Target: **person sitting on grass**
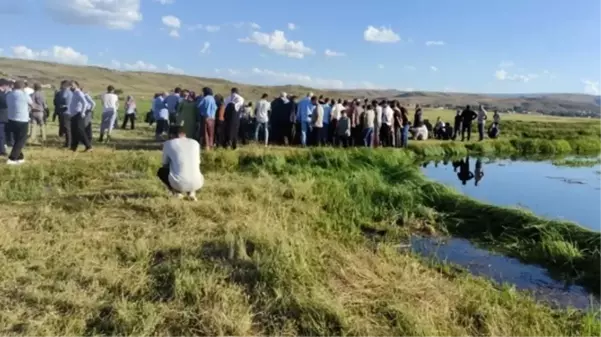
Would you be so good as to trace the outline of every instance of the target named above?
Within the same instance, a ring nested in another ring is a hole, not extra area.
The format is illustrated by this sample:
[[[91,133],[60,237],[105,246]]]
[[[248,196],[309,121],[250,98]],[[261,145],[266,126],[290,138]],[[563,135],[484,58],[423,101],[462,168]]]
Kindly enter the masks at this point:
[[[202,188],[204,184],[204,178],[200,170],[200,146],[197,141],[186,137],[185,130],[177,125],[169,127],[169,136],[170,140],[166,141],[163,146],[162,162],[163,166],[157,172],[158,177],[177,198],[183,199],[185,193],[190,200],[196,201],[196,192]]]

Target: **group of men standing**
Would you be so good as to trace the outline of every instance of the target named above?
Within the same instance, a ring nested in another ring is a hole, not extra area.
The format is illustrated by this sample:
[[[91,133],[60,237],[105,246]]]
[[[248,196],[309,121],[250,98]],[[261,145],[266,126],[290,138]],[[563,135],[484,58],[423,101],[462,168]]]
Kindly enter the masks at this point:
[[[0,155],[7,156],[7,165],[17,165],[25,162],[23,151],[29,136],[35,136],[35,130],[40,129],[43,142],[46,137],[45,126],[49,111],[40,83],[36,83],[32,90],[24,80],[11,81],[4,79],[0,79]],[[62,81],[60,90],[56,93],[54,98],[55,112],[53,118],[59,117],[59,135],[65,138],[65,146],[75,151],[81,142],[85,147],[85,151],[91,151],[91,111],[95,108],[95,103],[89,95],[83,92],[77,81]]]

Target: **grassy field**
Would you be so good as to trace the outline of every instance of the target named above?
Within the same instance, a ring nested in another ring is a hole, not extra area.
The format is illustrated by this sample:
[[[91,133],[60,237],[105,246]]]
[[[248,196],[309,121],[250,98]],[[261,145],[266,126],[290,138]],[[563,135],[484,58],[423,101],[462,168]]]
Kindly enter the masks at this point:
[[[154,175],[160,164],[160,145],[151,141],[151,129],[144,125],[134,132],[119,130],[112,145],[97,147],[93,153],[73,153],[55,148],[59,141],[52,136],[47,147],[26,148],[27,164],[19,167],[0,166],[0,271],[0,334],[9,335],[469,335],[600,335],[598,311],[555,310],[508,286],[500,286],[447,266],[433,264],[397,247],[412,234],[465,236],[527,261],[538,262],[584,284],[599,285],[599,235],[570,223],[544,220],[526,212],[482,204],[425,179],[414,165],[416,154],[411,151],[385,150],[345,150],[247,147],[239,150],[203,152],[202,167],[206,183],[196,203],[171,199]]]

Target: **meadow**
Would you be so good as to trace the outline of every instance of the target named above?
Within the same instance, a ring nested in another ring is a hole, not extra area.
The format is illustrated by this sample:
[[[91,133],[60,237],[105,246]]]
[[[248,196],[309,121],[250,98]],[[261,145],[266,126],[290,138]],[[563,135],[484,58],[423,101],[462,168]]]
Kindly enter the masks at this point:
[[[398,247],[412,235],[465,237],[528,262],[535,262],[592,288],[599,284],[599,235],[569,222],[545,220],[524,211],[487,205],[465,197],[451,189],[425,179],[414,164],[420,157],[466,151],[488,151],[537,154],[554,149],[598,150],[599,126],[578,121],[541,123],[537,129],[508,120],[508,139],[469,143],[428,141],[414,144],[411,150],[311,149],[248,146],[235,151],[218,150],[203,154],[201,167],[207,183],[194,203],[171,199],[154,175],[160,164],[160,144],[152,141],[152,129],[140,122],[136,131],[117,130],[112,144],[96,147],[93,153],[73,153],[58,148],[59,140],[53,135],[45,145],[26,148],[27,164],[18,167],[0,166],[0,268],[0,333],[7,335],[491,335],[600,335],[598,310],[555,309],[510,286],[496,284],[449,265],[432,262]],[[582,133],[582,137],[566,138],[565,127]],[[519,132],[542,136],[517,141]],[[541,137],[550,134],[565,138]]]

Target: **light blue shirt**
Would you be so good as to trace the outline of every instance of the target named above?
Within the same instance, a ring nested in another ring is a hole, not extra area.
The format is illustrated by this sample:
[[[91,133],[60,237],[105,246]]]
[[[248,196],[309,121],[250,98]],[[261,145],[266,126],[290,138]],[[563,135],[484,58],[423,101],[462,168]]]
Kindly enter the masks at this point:
[[[324,111],[323,118],[323,123],[324,125],[328,125],[330,121],[330,119],[332,107],[330,104],[323,104],[322,106]]]
[[[68,108],[70,116],[75,116],[79,114],[85,117],[85,113],[88,108],[88,104],[84,93],[78,89],[74,91]]]
[[[66,113],[70,116],[69,109],[73,94],[71,90],[67,88],[62,90],[61,93],[62,98],[64,101],[65,106],[67,109]]]
[[[22,122],[29,122],[29,107],[31,103],[32,105],[32,100],[30,96],[22,90],[18,89],[9,92],[6,97],[7,102],[8,114],[8,119],[13,121]]]
[[[297,122],[308,122],[310,117],[311,117],[314,106],[311,101],[311,97],[305,97],[305,98],[301,100],[298,104],[297,111]]]
[[[167,107],[169,113],[175,113],[177,110],[177,106],[180,101],[180,97],[179,94],[177,94],[173,93],[165,98],[165,103]]]
[[[87,108],[87,110],[94,110],[96,106],[96,104],[94,100],[92,98],[88,93],[85,93],[84,96],[88,105]]]
[[[153,108],[154,116],[155,120],[168,120],[169,118],[169,112],[166,106],[166,102],[165,101],[162,97],[159,97],[154,100],[153,104]]]
[[[199,102],[197,106],[199,110],[200,116],[203,117],[210,119],[214,119],[217,109],[217,105],[214,96],[210,95],[208,96],[204,96]]]

